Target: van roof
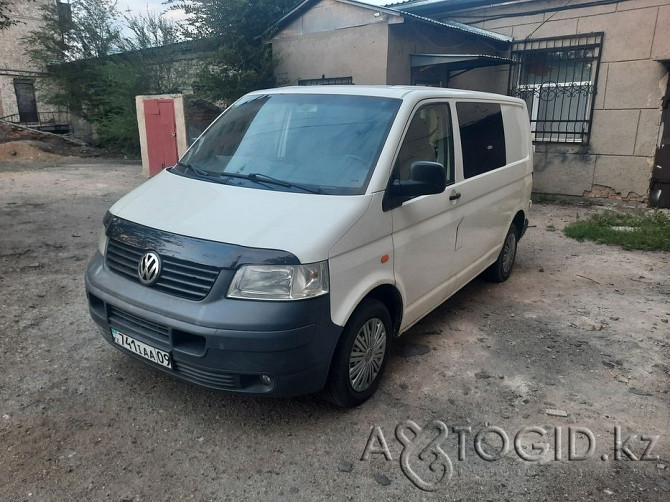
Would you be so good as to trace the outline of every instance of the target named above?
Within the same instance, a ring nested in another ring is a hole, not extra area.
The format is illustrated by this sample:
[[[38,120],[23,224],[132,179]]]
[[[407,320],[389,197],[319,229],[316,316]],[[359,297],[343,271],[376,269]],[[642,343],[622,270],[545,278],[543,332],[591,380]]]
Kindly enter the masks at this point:
[[[350,95],[382,97],[401,99],[455,98],[492,100],[517,104],[523,100],[512,97],[498,94],[460,89],[427,87],[423,86],[400,86],[378,85],[325,85],[321,86],[291,86],[255,91],[250,95],[281,94],[293,94]]]

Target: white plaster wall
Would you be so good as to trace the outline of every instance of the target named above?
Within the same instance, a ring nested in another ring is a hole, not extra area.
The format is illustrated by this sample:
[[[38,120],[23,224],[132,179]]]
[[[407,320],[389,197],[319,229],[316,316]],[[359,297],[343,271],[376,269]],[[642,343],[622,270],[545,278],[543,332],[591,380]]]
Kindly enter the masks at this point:
[[[275,73],[279,85],[296,85],[299,79],[309,79],[325,77],[343,77],[352,76],[354,84],[386,84],[388,27],[384,22],[371,25],[350,27],[339,29],[335,32],[317,32],[276,38],[272,40],[273,55],[278,58],[279,63]]]

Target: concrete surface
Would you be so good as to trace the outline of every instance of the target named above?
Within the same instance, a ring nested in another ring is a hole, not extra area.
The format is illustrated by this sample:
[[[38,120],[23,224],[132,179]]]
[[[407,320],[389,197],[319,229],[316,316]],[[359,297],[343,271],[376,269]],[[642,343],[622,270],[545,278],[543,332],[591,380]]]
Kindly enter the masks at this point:
[[[476,279],[399,340],[378,394],[358,409],[339,410],[312,396],[288,400],[257,399],[211,392],[180,381],[138,363],[104,342],[88,316],[82,278],[87,261],[94,251],[103,214],[114,201],[142,181],[140,166],[102,163],[55,167],[17,167],[4,163],[0,171],[0,500],[318,500],[552,500],[662,501],[670,499],[670,339],[670,254],[634,252],[569,240],[560,231],[564,224],[597,209],[587,207],[536,205],[526,237],[521,241],[516,268],[509,281],[498,286]],[[589,430],[595,443],[589,458],[578,461],[588,451]],[[500,457],[503,432],[509,441],[507,454]],[[654,443],[647,461],[639,460],[649,443]],[[622,445],[615,449],[615,428],[619,427]],[[569,454],[571,431],[574,435],[573,460]],[[459,460],[459,433],[462,440],[463,460]],[[518,452],[513,441],[520,430]]]

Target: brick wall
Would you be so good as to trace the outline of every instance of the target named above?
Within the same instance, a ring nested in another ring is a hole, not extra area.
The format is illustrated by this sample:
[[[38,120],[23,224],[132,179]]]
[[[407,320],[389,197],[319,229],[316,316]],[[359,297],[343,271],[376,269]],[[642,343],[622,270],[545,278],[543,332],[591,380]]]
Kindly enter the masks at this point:
[[[33,30],[39,26],[40,20],[40,7],[55,2],[55,0],[37,0],[30,2],[23,0],[14,0],[10,5],[10,17],[19,22],[7,29],[0,31],[0,117],[13,114],[18,112],[14,87],[14,78],[35,78],[42,69],[32,63],[26,51],[26,46],[23,39]],[[45,111],[50,108],[42,103],[38,92],[38,111]]]

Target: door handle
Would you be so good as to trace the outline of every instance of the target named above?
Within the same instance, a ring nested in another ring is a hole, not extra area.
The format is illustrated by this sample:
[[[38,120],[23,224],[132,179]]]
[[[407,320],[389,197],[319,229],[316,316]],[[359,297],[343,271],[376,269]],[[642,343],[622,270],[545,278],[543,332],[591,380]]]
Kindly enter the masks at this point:
[[[453,193],[449,196],[449,200],[452,201],[460,199],[461,195],[461,193],[459,192],[451,192]]]

